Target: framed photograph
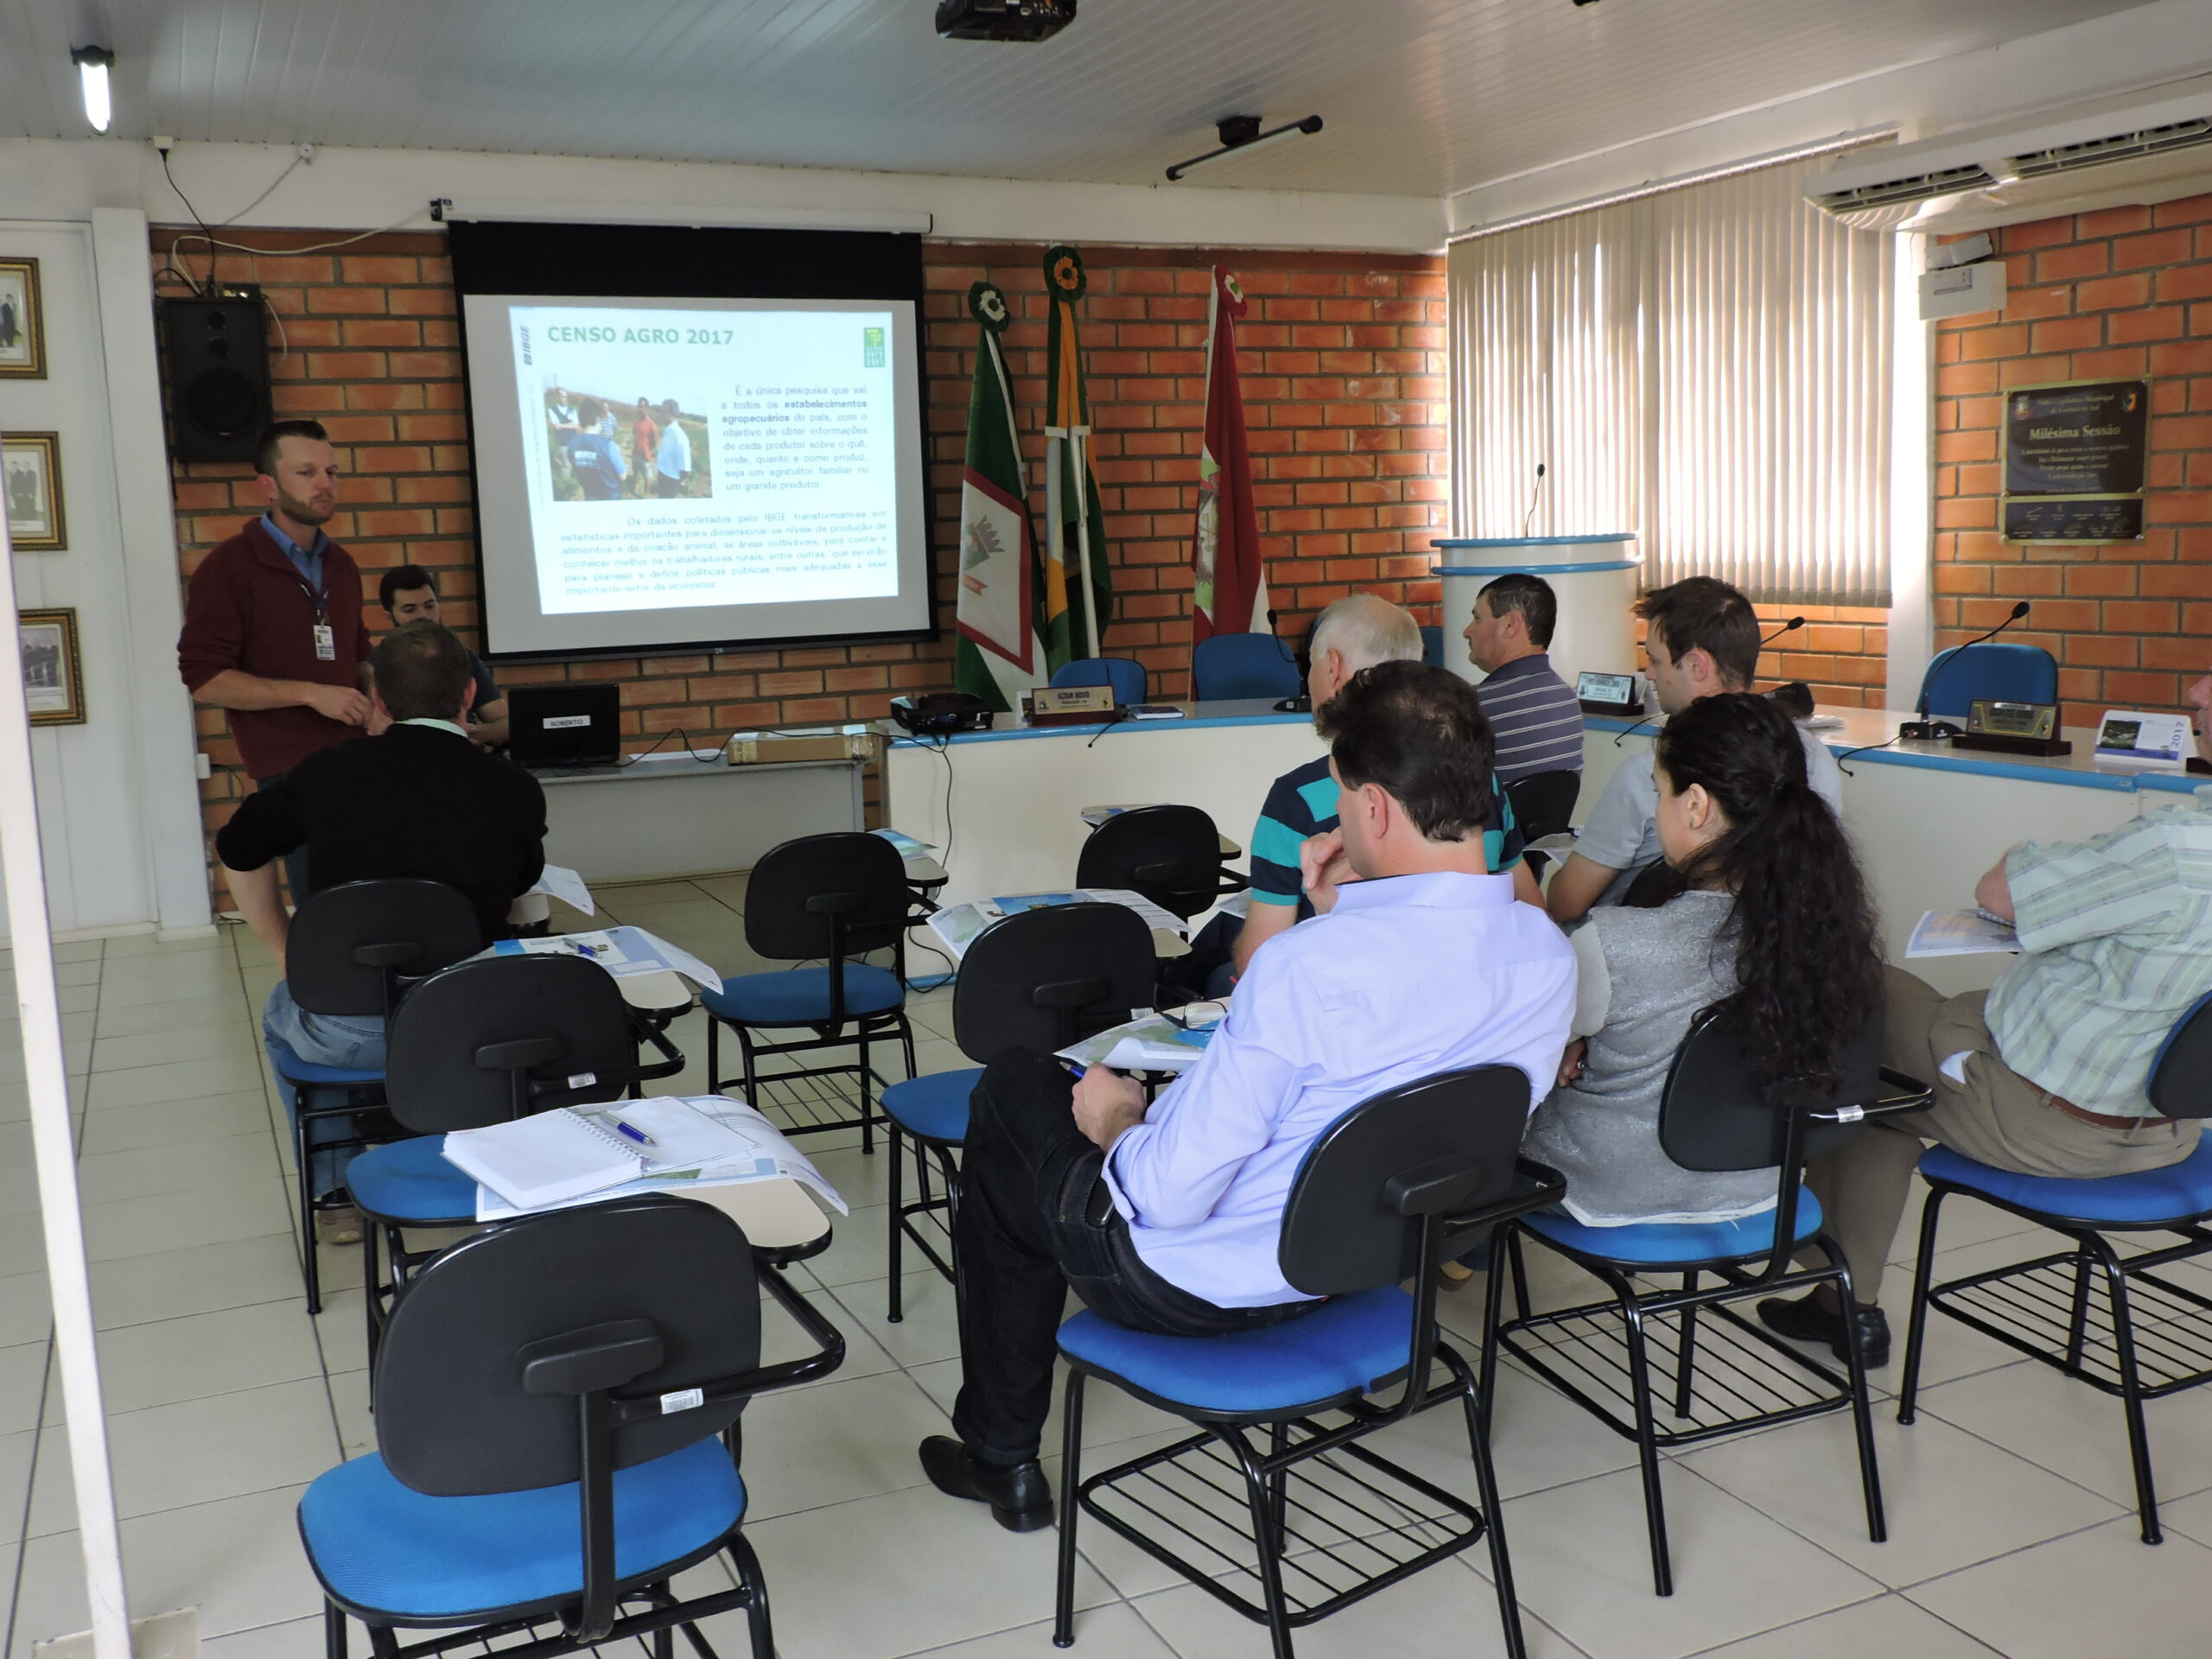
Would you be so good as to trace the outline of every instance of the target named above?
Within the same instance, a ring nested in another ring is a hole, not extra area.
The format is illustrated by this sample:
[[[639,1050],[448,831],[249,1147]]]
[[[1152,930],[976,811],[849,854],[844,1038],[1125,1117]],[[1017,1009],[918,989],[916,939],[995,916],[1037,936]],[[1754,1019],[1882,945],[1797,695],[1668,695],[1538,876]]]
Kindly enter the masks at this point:
[[[73,607],[20,611],[19,629],[29,723],[34,726],[85,723],[86,720],[83,693],[77,614]]]
[[[10,541],[16,552],[64,550],[67,544],[58,434],[0,432],[0,507],[3,507]]]
[[[43,318],[39,284],[39,267],[37,259],[0,257],[0,378],[42,378],[47,375],[44,355]]]

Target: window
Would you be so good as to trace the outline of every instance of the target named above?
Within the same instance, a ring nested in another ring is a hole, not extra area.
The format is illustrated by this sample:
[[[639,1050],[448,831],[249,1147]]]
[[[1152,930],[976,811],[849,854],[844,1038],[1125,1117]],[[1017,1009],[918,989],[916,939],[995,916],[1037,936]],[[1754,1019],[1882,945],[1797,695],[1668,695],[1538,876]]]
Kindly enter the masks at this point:
[[[1459,534],[1479,537],[1635,531],[1649,587],[1697,573],[1721,576],[1763,603],[1888,604],[1893,251],[1887,235],[1850,231],[1804,200],[1807,180],[1832,163],[1832,155],[1745,171],[1460,240],[1450,249],[1453,486]],[[1548,468],[1533,516],[1529,512],[1539,461]]]

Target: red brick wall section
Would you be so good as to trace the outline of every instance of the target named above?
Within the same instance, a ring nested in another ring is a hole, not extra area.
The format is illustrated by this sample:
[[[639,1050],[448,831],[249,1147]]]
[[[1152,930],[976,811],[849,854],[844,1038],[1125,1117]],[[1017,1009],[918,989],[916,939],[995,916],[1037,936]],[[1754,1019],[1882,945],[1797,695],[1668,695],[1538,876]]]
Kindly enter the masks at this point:
[[[1118,604],[1105,649],[1144,661],[1159,697],[1188,695],[1191,526],[1203,415],[1209,270],[1217,262],[1238,272],[1254,308],[1240,331],[1241,359],[1268,581],[1286,633],[1300,632],[1319,607],[1357,587],[1402,601],[1433,622],[1439,594],[1428,542],[1446,524],[1443,262],[1422,256],[1085,248],[1090,286],[1079,314],[1096,430],[1093,449]],[[334,251],[285,252],[330,241],[327,232],[251,232],[229,237],[272,251],[220,254],[215,276],[260,284],[283,331],[274,400],[280,415],[322,420],[339,447],[346,479],[332,532],[360,563],[372,622],[377,575],[403,562],[438,569],[447,620],[476,643],[474,534],[455,308],[442,233],[386,233]],[[950,687],[950,632],[939,640],[504,666],[508,684],[573,677],[622,682],[626,747],[638,751],[675,728],[710,742],[739,728],[881,716],[894,693]],[[1046,340],[1040,245],[929,244],[924,346],[930,387],[931,521],[939,563],[939,619],[949,629],[960,467],[976,329],[964,308],[969,283],[988,275],[1015,304],[1007,350],[1041,528],[1041,414]],[[245,465],[175,464],[172,476],[184,575],[261,505]],[[222,711],[201,709],[197,723],[214,775],[201,786],[211,834],[248,790]],[[171,264],[179,226],[153,236],[156,267]],[[196,279],[207,274],[205,247],[189,242],[183,255]]]
[[[2212,194],[2151,207],[2122,207],[2010,226],[1996,233],[2009,273],[2005,309],[1940,323],[1936,374],[1934,605],[1939,649],[1995,626],[2020,598],[2034,604],[2028,623],[2006,635],[2046,646],[2058,658],[2066,724],[2088,724],[2107,707],[2173,709],[2212,652]],[[2145,535],[2141,542],[2082,546],[2013,545],[2000,540],[2002,391],[2025,383],[2142,377],[2152,379]]]

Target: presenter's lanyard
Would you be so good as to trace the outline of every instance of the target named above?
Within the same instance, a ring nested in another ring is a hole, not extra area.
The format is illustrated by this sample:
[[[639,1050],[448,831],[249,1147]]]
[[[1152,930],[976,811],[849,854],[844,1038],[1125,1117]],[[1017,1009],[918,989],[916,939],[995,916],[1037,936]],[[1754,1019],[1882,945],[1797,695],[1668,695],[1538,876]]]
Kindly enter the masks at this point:
[[[327,589],[326,564],[323,582],[319,585],[311,585],[294,564],[291,571],[315,607],[315,620],[312,629],[316,659],[325,662],[335,662],[334,630],[328,622],[327,600]]]

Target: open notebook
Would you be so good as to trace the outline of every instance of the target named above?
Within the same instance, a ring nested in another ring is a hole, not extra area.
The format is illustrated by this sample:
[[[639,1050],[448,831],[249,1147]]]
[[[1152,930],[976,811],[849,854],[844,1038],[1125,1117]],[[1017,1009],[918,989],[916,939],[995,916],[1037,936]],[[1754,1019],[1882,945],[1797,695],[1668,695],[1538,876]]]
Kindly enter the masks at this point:
[[[673,1170],[696,1170],[758,1159],[754,1143],[679,1096],[666,1096],[592,1107],[563,1108],[496,1125],[447,1135],[444,1158],[518,1210],[532,1210]],[[648,1138],[642,1142],[624,1135],[619,1124]]]

